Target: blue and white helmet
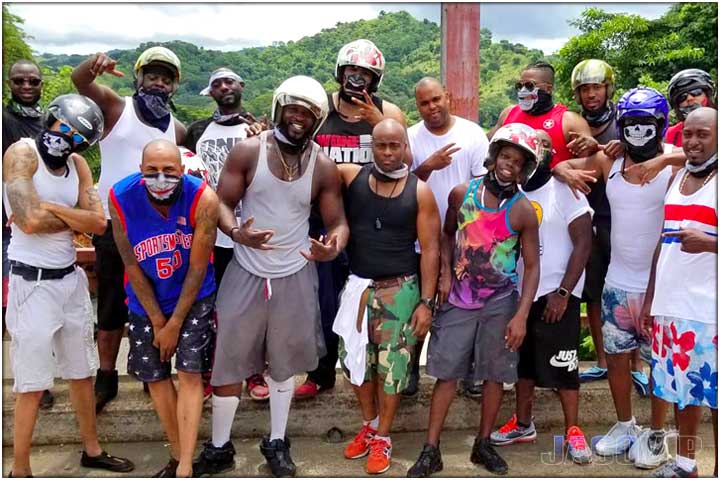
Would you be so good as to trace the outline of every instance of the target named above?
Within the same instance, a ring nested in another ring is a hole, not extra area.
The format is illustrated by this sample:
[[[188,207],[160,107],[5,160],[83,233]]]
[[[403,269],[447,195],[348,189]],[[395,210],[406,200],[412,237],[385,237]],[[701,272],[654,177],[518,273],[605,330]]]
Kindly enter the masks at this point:
[[[617,129],[618,138],[622,138],[622,125],[626,119],[633,117],[652,117],[657,120],[661,138],[663,138],[668,127],[669,105],[665,97],[658,91],[650,87],[639,87],[630,90],[623,95],[618,102],[616,107]]]

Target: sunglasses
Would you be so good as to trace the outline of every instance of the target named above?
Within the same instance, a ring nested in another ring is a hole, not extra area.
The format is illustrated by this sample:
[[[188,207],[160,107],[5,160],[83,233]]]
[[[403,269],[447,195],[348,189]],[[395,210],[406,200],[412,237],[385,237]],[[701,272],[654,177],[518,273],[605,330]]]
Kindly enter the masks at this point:
[[[77,145],[84,143],[89,143],[84,136],[77,132],[73,131],[72,127],[60,121],[59,127],[59,131],[64,134],[71,134],[73,142]]]
[[[35,87],[39,86],[42,82],[42,80],[37,78],[12,78],[11,80],[14,85],[17,86],[21,86],[26,83],[27,83],[31,86]]]
[[[531,80],[530,80],[523,82],[518,80],[515,84],[515,88],[518,92],[519,91],[524,88],[527,90],[531,91],[535,89],[538,84]],[[539,84],[549,84],[546,82],[539,82]]]
[[[704,92],[702,88],[696,88],[677,96],[677,103],[683,103],[688,97],[689,96],[697,97],[703,94],[704,94]]]

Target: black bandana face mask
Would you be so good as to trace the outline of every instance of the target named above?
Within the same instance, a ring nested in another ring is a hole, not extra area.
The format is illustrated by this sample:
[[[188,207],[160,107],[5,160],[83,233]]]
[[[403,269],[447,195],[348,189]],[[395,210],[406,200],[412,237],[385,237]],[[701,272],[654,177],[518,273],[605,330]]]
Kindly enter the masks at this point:
[[[339,93],[341,98],[345,101],[351,103],[352,103],[352,97],[364,100],[363,91],[369,91],[369,85],[365,78],[359,73],[344,75],[344,82]]]
[[[612,102],[606,102],[604,105],[597,109],[593,110],[588,110],[582,107],[582,115],[591,127],[598,127],[603,125],[610,121],[614,113],[614,107]]]
[[[500,203],[505,199],[510,198],[517,192],[517,184],[513,182],[505,183],[500,181],[497,177],[494,170],[489,170],[484,178],[483,182],[487,189],[495,195]]]
[[[65,134],[58,132],[46,129],[36,137],[36,145],[42,159],[49,169],[58,170],[66,166],[69,157],[73,150],[73,142],[72,138]]]
[[[550,111],[553,107],[553,99],[551,94],[537,87],[531,91],[524,87],[517,93],[518,99],[518,104],[523,111],[531,115],[540,115]]]
[[[659,152],[659,144],[660,140],[657,125],[653,122],[647,123],[640,123],[632,125],[623,125],[621,131],[621,141],[625,146],[632,160],[639,163],[655,158]]]
[[[171,120],[171,113],[169,107],[169,94],[159,89],[153,89],[145,90],[140,88],[133,96],[139,108],[141,114],[144,120],[154,127],[166,132],[168,128]]]

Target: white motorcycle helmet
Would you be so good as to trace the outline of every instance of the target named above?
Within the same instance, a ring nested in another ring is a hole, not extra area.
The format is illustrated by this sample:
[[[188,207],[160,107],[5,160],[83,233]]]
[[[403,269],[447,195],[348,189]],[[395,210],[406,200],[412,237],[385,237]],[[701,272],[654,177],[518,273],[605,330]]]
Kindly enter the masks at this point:
[[[322,85],[315,79],[305,76],[299,75],[287,79],[276,89],[273,95],[272,108],[272,119],[275,124],[279,124],[281,119],[283,106],[292,105],[299,105],[306,108],[311,111],[315,118],[315,122],[312,131],[311,138],[315,136],[328,116],[329,110],[327,94]]]

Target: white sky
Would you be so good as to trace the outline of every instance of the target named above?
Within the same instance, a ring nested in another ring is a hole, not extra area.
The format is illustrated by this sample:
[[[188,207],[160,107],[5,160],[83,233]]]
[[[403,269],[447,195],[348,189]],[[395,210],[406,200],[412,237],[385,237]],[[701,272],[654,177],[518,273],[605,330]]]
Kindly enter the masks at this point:
[[[412,4],[385,3],[325,4],[225,4],[157,3],[153,4],[43,3],[12,3],[9,10],[26,20],[22,28],[33,37],[28,43],[38,53],[86,54],[120,48],[135,48],[140,42],[152,41],[185,40],[209,49],[236,50],[251,46],[271,45],[273,41],[296,40],[324,29],[335,27],[336,23],[375,18],[380,10],[392,11],[405,10],[420,19],[426,18],[439,24],[440,8],[438,3]],[[557,50],[577,31],[566,22],[575,18],[588,6],[597,6],[608,11],[636,13],[649,18],[657,18],[667,10],[669,3],[598,3],[550,4],[497,3],[481,5],[481,26],[491,29],[495,40],[504,39],[551,53]]]

